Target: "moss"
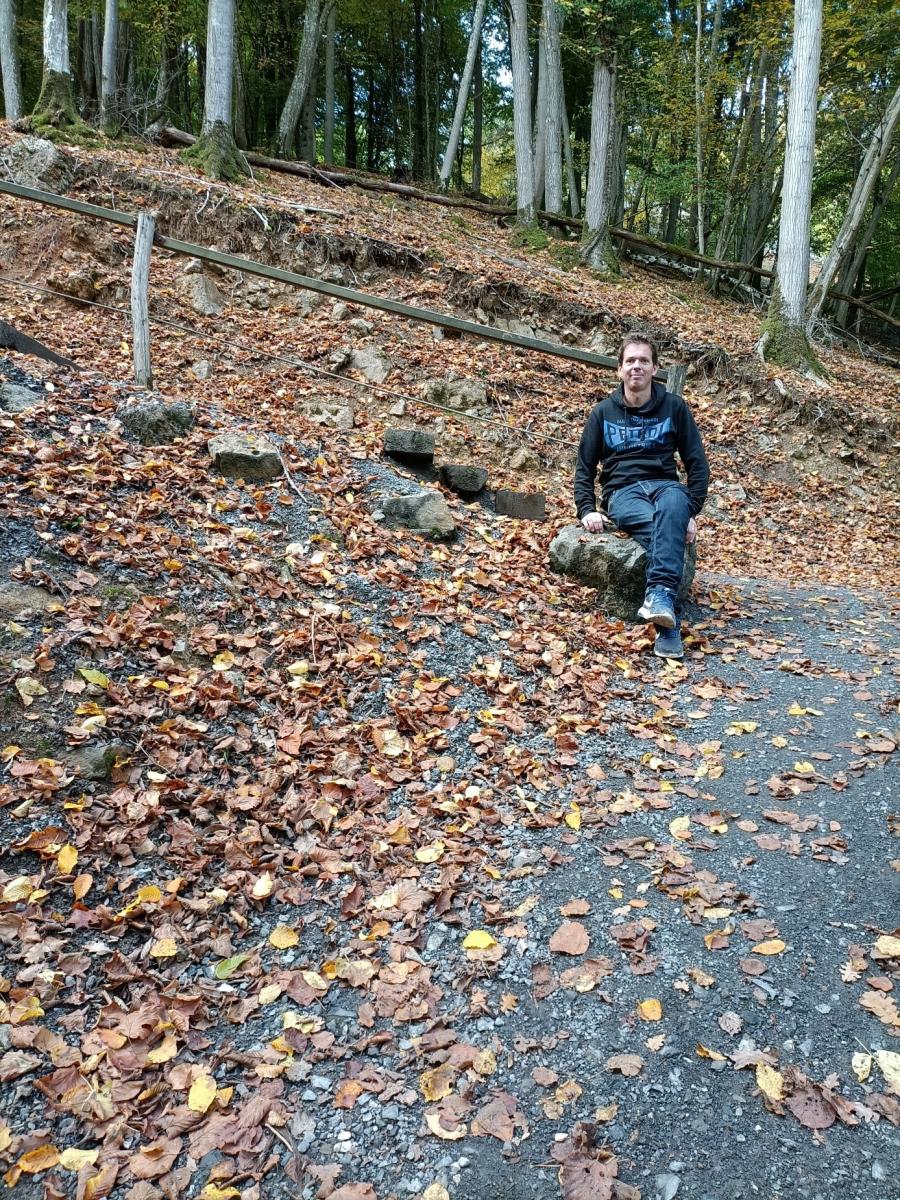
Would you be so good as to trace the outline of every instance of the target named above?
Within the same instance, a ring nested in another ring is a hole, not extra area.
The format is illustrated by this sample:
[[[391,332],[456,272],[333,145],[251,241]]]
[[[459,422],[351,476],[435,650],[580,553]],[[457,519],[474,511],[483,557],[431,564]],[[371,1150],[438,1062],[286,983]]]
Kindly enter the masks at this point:
[[[582,264],[582,257],[580,247],[571,243],[558,243],[550,248],[549,254],[559,268],[569,271],[574,270]]]
[[[619,261],[607,228],[593,231],[585,230],[585,236],[580,251],[583,262],[599,273],[603,278],[618,277],[621,273]]]
[[[784,313],[778,284],[775,280],[768,317],[763,323],[759,349],[763,360],[802,371],[810,371],[823,378],[828,374],[813,352],[804,328],[788,319]]]
[[[202,133],[194,144],[182,152],[182,158],[198,167],[212,179],[234,181],[250,175],[249,167],[243,154],[237,146],[231,128],[223,122],[218,122]]]
[[[73,135],[96,144],[97,137],[93,130],[82,121],[76,109],[71,75],[64,73],[45,70],[40,94],[28,123],[30,131],[49,140],[59,140],[63,132],[66,140],[73,140]]]
[[[523,225],[515,227],[509,238],[511,246],[534,251],[546,249],[550,244],[550,240],[544,231],[536,226]]]
[[[469,230],[469,226],[467,222],[463,217],[456,213],[451,213],[448,219],[451,224],[462,230],[467,231]]]

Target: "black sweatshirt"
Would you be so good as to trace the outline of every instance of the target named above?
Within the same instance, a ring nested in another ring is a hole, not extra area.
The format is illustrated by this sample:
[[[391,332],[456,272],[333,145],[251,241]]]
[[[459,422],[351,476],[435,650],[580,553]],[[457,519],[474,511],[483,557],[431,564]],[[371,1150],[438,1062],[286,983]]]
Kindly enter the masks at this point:
[[[614,490],[639,481],[654,479],[678,479],[675,457],[676,450],[685,466],[692,516],[700,513],[706,498],[709,481],[709,467],[698,428],[690,411],[682,398],[666,391],[661,383],[653,382],[650,400],[639,409],[625,406],[622,386],[591,410],[580,441],[574,484],[575,503],[579,519],[596,510],[595,481],[597,466],[601,465],[602,507],[607,510],[610,495]]]

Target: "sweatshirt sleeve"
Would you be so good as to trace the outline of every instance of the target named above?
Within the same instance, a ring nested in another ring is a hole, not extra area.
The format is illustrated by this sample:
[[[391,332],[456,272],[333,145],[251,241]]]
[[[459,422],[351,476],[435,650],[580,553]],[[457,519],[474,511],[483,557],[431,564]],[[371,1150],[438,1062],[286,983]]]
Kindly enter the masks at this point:
[[[574,495],[576,510],[579,520],[589,513],[597,510],[595,487],[596,473],[602,450],[602,428],[598,409],[594,408],[585,425],[579,446],[574,481]]]
[[[700,433],[693,416],[687,405],[681,400],[677,437],[677,450],[686,470],[691,512],[694,517],[702,510],[707,495],[710,476],[710,469]]]

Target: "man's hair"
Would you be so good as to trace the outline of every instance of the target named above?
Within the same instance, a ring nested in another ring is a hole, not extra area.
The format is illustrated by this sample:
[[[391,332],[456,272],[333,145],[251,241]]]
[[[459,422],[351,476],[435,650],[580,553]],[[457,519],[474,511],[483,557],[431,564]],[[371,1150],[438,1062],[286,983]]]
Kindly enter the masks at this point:
[[[657,346],[652,339],[648,336],[635,331],[628,334],[623,338],[618,351],[618,363],[620,367],[623,362],[625,351],[629,345],[636,344],[643,344],[649,346],[651,351],[653,366],[659,366],[659,355]]]

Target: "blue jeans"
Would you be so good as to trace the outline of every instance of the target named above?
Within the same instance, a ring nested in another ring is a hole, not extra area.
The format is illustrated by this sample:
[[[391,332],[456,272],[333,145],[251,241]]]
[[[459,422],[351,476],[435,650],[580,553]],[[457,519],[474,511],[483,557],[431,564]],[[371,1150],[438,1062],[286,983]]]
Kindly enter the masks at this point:
[[[682,579],[686,534],[691,515],[689,497],[686,488],[677,481],[664,479],[640,481],[615,490],[608,501],[608,513],[619,529],[628,534],[648,552],[646,581],[647,588],[665,587],[677,595]]]

